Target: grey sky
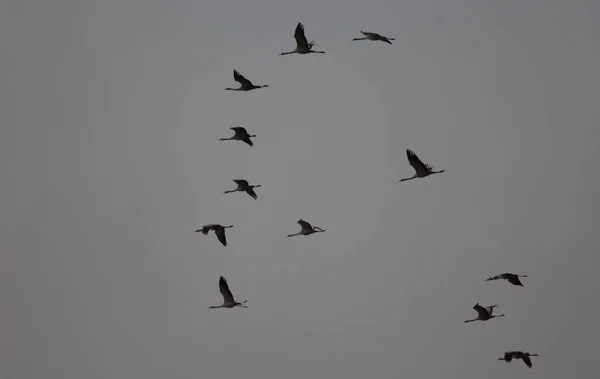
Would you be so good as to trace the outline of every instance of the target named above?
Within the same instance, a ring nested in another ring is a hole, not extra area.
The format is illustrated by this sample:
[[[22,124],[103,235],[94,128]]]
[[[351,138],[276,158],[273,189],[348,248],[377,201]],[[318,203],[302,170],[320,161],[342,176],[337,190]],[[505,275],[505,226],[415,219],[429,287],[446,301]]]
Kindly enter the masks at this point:
[[[0,42],[2,49],[0,168],[2,194],[0,289],[0,379],[307,378],[524,378],[596,377],[599,331],[595,315],[583,316],[584,307],[597,314],[599,205],[598,192],[600,92],[599,3],[595,1],[437,0],[383,1],[259,1],[137,0],[69,1],[8,1],[0,7]],[[293,32],[299,20],[326,55],[276,56],[295,47]],[[406,147],[445,174],[398,184],[397,180],[414,174],[405,157]],[[237,299],[248,300],[248,309],[207,309],[222,301],[217,285],[219,275],[225,275]],[[503,318],[464,325],[475,303],[499,304]],[[494,360],[511,348],[540,353],[530,371],[519,361],[509,365]],[[235,224],[228,232],[229,247],[222,247],[213,234],[206,237],[192,231],[207,223]],[[221,90],[233,85],[232,69],[267,87],[247,94]],[[237,124],[258,135],[252,148],[238,141],[217,142]],[[238,177],[260,185],[258,202],[241,193],[224,195]],[[483,279],[504,272],[526,273],[523,289]],[[286,239],[285,235],[299,231],[299,217],[328,230],[324,234]],[[370,41],[350,42],[362,29],[397,38],[393,45]]]

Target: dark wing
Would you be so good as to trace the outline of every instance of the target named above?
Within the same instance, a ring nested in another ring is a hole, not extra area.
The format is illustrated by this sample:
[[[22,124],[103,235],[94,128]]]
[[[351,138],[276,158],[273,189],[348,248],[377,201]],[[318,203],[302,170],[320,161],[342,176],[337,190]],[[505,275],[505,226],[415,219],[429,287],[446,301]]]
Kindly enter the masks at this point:
[[[215,233],[219,241],[225,246],[227,246],[227,242],[225,232],[225,228],[221,227],[215,229]]]
[[[235,132],[235,134],[242,136],[243,135],[248,135],[247,131],[244,127],[238,126],[234,127],[229,128]]]
[[[234,179],[233,181],[237,184],[243,188],[247,188],[249,184],[248,183],[246,180],[238,180]]]
[[[242,75],[236,70],[233,71],[234,80],[238,82],[244,87],[249,87],[253,86],[252,82],[251,82]]]
[[[481,306],[480,305],[476,305],[474,308],[477,312],[478,313],[480,318],[484,318],[489,316],[489,314],[487,310]]]
[[[310,223],[307,222],[302,219],[301,219],[297,222],[299,223],[301,227],[303,232],[310,231],[314,230],[313,229]]]
[[[361,31],[362,34],[370,38],[374,38],[379,39],[382,37],[379,34],[375,33],[365,32]]]
[[[423,163],[416,154],[412,150],[408,149],[407,150],[407,157],[410,164],[415,170],[419,175],[425,174],[433,169],[430,165]]]
[[[246,143],[250,146],[252,147],[253,145],[253,143],[249,136],[246,136],[241,140]]]
[[[297,26],[295,30],[294,37],[297,43],[297,47],[303,49],[309,49],[308,41],[307,40],[305,36],[304,30],[304,26],[300,21]]]
[[[505,352],[504,358],[506,362],[511,362],[513,358],[513,353],[515,352]]]
[[[523,354],[522,359],[529,369],[530,368],[532,367],[532,363],[530,357],[526,355],[524,355]]]
[[[257,194],[255,192],[253,188],[247,188],[246,191],[253,199],[257,200]]]
[[[234,298],[229,288],[228,284],[226,280],[223,276],[221,276],[219,282],[219,288],[222,295],[224,299],[224,304],[232,303],[234,302]]]
[[[522,284],[518,276],[516,275],[511,275],[507,278],[510,283],[514,285],[518,285],[522,286]]]
[[[497,307],[497,305],[493,305],[491,306],[485,307],[486,311],[490,314],[488,315],[492,315],[493,311],[493,309]]]

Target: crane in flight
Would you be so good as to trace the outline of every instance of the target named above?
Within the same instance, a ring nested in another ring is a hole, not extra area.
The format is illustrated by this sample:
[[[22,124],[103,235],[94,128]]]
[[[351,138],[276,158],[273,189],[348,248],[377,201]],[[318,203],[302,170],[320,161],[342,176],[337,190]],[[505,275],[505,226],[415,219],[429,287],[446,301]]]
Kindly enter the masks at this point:
[[[305,221],[301,218],[297,223],[301,225],[301,230],[299,233],[287,235],[286,237],[290,237],[300,235],[308,235],[319,232],[322,232],[326,231],[319,227],[314,226],[314,227],[309,223]]]
[[[240,126],[239,126],[228,128],[234,131],[234,135],[232,137],[226,138],[220,138],[219,141],[232,140],[236,140],[245,142],[247,144],[252,147],[253,145],[253,141],[249,138],[253,138],[257,136],[255,135],[250,135],[245,128]]]
[[[245,192],[249,195],[254,199],[257,200],[257,195],[254,190],[254,188],[257,188],[262,186],[260,185],[249,185],[248,181],[239,179],[233,179],[233,181],[237,184],[237,188],[233,190],[229,190],[224,192],[224,194],[235,192]]]
[[[519,277],[527,277],[527,275],[520,275],[509,273],[505,273],[503,274],[502,274],[487,278],[485,281],[489,281],[503,279],[508,280],[509,283],[516,286],[523,286],[522,282],[520,281]]]
[[[302,54],[302,55],[311,53],[315,53],[324,54],[324,51],[316,51],[311,49],[316,45],[314,40],[309,43],[306,37],[304,30],[304,26],[300,21],[296,27],[294,35],[296,42],[296,47],[293,51],[285,52],[280,53],[279,55],[297,54]]]
[[[236,88],[226,88],[223,90],[240,91],[250,91],[256,89],[269,87],[269,85],[255,85],[236,70],[233,70],[233,76],[235,81],[239,83],[240,83],[240,87]]]
[[[423,178],[433,174],[443,173],[445,170],[434,171],[432,166],[421,161],[415,153],[412,150],[408,149],[406,151],[408,160],[410,165],[414,168],[415,174],[411,177],[403,178],[398,181],[401,182],[418,178]]]
[[[387,43],[391,45],[393,43],[389,41],[395,40],[395,38],[389,38],[382,35],[376,33],[372,33],[361,31],[361,33],[366,37],[353,38],[352,41],[365,40],[378,41],[382,41]]]
[[[224,226],[223,226],[219,224],[207,224],[202,229],[198,229],[194,231],[196,232],[200,232],[204,235],[208,234],[210,230],[214,230],[218,240],[222,243],[223,246],[227,246],[227,242],[225,233],[225,229],[228,228],[232,228],[233,226],[234,225]]]
[[[505,316],[504,314],[498,315],[492,315],[493,309],[494,308],[499,306],[495,305],[490,306],[486,307],[483,307],[478,303],[472,308],[477,311],[478,315],[478,317],[474,319],[469,320],[465,320],[464,323],[472,322],[478,320],[482,321],[486,321],[492,318]]]
[[[219,290],[223,297],[224,301],[222,305],[214,306],[210,306],[209,309],[220,308],[232,308],[236,307],[249,308],[244,305],[247,301],[239,302],[235,301],[231,291],[230,290],[227,281],[222,275],[219,280]]]
[[[523,361],[527,366],[527,367],[531,369],[532,365],[532,363],[530,357],[534,356],[538,356],[538,354],[531,354],[527,352],[517,351],[507,351],[509,352],[505,352],[504,356],[500,358],[497,359],[499,360],[503,360],[508,363],[512,361],[514,359],[522,359]]]

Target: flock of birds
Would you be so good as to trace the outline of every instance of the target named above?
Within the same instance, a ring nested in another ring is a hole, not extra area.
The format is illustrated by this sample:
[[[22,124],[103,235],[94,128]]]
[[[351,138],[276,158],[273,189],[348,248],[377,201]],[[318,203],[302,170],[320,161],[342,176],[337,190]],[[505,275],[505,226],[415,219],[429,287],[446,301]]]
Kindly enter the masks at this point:
[[[417,178],[423,178],[435,174],[443,173],[445,170],[434,171],[432,166],[423,162],[411,149],[406,150],[408,161],[415,171],[413,176],[400,179],[399,183]],[[298,23],[295,30],[294,37],[296,41],[296,48],[292,51],[279,53],[279,55],[316,53],[324,55],[325,51],[314,51],[315,41],[308,41],[305,35],[303,23]],[[219,282],[219,290],[223,297],[223,304],[215,306],[210,306],[209,309],[220,308],[233,308],[238,307],[247,308],[246,301],[238,302],[234,297],[225,278],[220,275]],[[233,225],[208,224],[195,231],[206,235],[212,230],[221,244],[227,247],[227,241],[225,229],[232,228]],[[493,311],[498,305],[493,305],[484,307],[477,303],[472,307],[478,314],[476,318],[463,321],[467,323],[477,321],[485,321],[499,317],[504,317],[506,314],[494,315]],[[226,88],[223,90],[240,91],[249,91],[270,86],[268,85],[255,85],[236,70],[233,73],[234,80],[241,85],[237,88]],[[529,369],[533,366],[530,357],[539,355],[521,351],[508,351],[497,360],[502,360],[508,363],[515,359],[522,359]],[[230,140],[242,141],[250,146],[254,145],[252,139],[257,135],[252,135],[243,127],[238,126],[229,128],[234,131],[234,135],[228,138],[220,138],[219,141]],[[261,185],[250,185],[247,180],[233,179],[237,186],[234,190],[225,191],[224,194],[235,192],[245,192],[254,199],[259,198],[254,190]],[[300,232],[288,235],[286,237],[301,235],[305,236],[320,232],[325,232],[324,229],[312,225],[301,218],[297,223],[301,226]],[[506,273],[490,277],[486,281],[498,280],[503,279],[515,286],[524,286],[518,277],[527,277],[527,275],[520,275],[509,273]],[[352,41],[365,40],[386,42],[391,45],[394,39],[375,33],[360,31],[365,37],[353,38]]]

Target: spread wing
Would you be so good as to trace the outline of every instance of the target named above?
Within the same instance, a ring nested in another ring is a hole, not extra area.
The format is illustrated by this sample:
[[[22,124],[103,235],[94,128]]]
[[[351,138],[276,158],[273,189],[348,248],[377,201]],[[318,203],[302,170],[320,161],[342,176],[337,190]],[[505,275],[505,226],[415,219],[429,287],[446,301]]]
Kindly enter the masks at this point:
[[[303,232],[311,231],[313,230],[312,225],[302,219],[301,219],[297,222],[299,223],[301,227]]]
[[[254,190],[253,188],[248,188],[246,191],[250,196],[256,200],[257,200],[257,195]]]
[[[361,33],[367,37],[372,38],[380,39],[381,36],[379,34],[375,33],[365,32],[361,31]]]
[[[241,136],[248,135],[247,131],[244,127],[238,126],[229,128],[235,132],[235,135]]]
[[[424,174],[431,171],[433,168],[429,165],[421,161],[417,155],[412,150],[408,149],[407,150],[407,157],[410,164],[415,170],[418,174]]]
[[[513,358],[513,352],[505,352],[504,358],[506,362],[511,362]]]
[[[489,316],[489,314],[487,310],[481,306],[480,305],[476,305],[474,308],[477,312],[478,313],[480,318],[484,318],[488,316]]]
[[[247,188],[249,184],[248,183],[246,180],[238,180],[234,179],[233,181],[237,184],[243,188]]]
[[[246,143],[250,146],[252,147],[253,145],[253,143],[249,136],[246,136],[241,140]]]
[[[532,363],[530,357],[526,355],[524,355],[523,354],[522,359],[529,369],[530,368],[532,367]]]
[[[215,230],[215,233],[218,239],[223,245],[223,246],[227,246],[227,242],[225,232],[225,228],[221,227]]]
[[[301,49],[309,49],[308,41],[307,40],[305,36],[304,29],[304,25],[300,22],[299,22],[295,30],[294,37],[297,43],[297,47]]]
[[[233,71],[234,80],[238,82],[244,87],[249,87],[253,86],[252,82],[247,79],[236,70]]]
[[[510,283],[514,285],[521,285],[522,287],[522,284],[518,276],[516,275],[511,275],[507,278]]]
[[[229,288],[228,284],[226,280],[223,276],[221,276],[219,282],[219,286],[220,292],[224,298],[224,302],[225,304],[229,304],[234,302],[234,298]]]

